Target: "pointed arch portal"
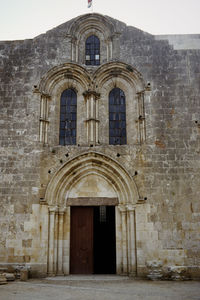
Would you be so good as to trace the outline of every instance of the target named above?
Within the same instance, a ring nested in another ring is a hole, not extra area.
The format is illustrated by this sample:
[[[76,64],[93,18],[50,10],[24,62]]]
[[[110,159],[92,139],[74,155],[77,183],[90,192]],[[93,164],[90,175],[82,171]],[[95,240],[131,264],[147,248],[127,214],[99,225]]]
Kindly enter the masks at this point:
[[[136,186],[132,178],[124,168],[115,160],[107,156],[94,152],[90,152],[78,156],[67,163],[54,174],[47,188],[45,199],[49,207],[49,224],[48,271],[49,275],[62,274],[69,274],[74,268],[70,267],[71,257],[73,256],[72,249],[73,240],[70,234],[73,230],[74,223],[73,215],[76,207],[83,212],[83,208],[93,208],[95,214],[101,214],[101,218],[104,218],[105,207],[109,207],[108,214],[112,215],[114,227],[115,243],[114,247],[115,251],[114,256],[116,255],[114,271],[118,274],[136,274],[136,268],[135,226],[135,204],[139,198]],[[84,217],[82,222],[78,216],[80,227],[84,227]],[[91,212],[87,212],[85,219],[91,218]],[[95,270],[90,269],[89,273],[95,272]],[[88,273],[83,270],[81,273]],[[104,250],[105,261],[106,255]]]

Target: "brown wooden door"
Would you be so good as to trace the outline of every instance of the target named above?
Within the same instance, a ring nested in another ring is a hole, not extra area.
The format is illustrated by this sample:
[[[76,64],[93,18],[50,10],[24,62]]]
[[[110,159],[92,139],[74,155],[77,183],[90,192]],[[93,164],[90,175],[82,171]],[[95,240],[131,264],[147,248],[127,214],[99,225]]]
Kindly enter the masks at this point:
[[[70,252],[70,274],[93,274],[93,207],[71,207],[71,229]]]

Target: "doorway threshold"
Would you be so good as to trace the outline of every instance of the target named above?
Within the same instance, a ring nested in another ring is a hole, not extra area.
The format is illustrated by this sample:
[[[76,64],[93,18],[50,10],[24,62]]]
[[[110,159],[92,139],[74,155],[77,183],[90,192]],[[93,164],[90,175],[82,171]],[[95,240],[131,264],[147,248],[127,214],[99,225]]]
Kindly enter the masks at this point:
[[[118,275],[110,274],[112,275],[106,274],[95,274],[87,275],[89,274],[83,275],[74,275],[74,274],[72,275],[47,277],[45,278],[46,280],[59,281],[96,281],[115,281],[119,280],[120,281],[124,280],[128,280],[131,279],[127,276],[122,275]]]

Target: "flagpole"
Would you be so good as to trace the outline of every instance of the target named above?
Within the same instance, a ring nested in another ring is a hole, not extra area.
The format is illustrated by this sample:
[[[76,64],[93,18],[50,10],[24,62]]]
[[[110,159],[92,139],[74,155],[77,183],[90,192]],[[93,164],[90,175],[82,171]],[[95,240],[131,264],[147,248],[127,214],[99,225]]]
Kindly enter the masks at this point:
[[[93,12],[93,0],[88,0],[88,8],[90,8],[92,14]]]

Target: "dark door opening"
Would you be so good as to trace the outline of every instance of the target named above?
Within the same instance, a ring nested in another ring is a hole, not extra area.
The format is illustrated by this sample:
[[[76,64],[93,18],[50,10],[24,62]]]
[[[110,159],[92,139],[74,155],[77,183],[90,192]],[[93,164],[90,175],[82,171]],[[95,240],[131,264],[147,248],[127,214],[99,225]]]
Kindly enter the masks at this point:
[[[94,258],[94,274],[116,274],[116,253],[115,230],[115,206],[99,206],[94,208],[94,241],[93,245],[94,249],[93,248]]]
[[[115,207],[113,206],[78,207],[78,206],[71,207],[71,220],[70,255],[70,274],[116,274],[116,249],[115,226]]]

